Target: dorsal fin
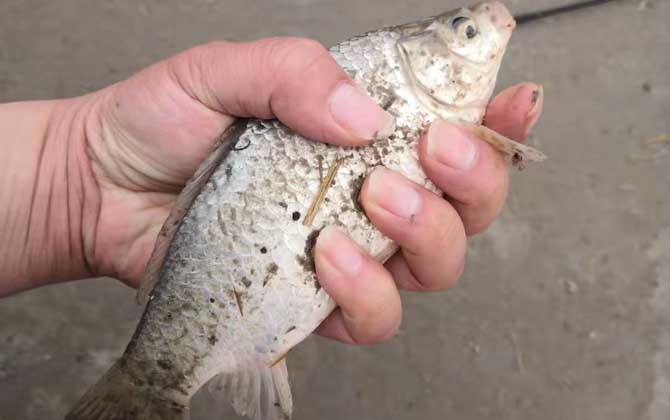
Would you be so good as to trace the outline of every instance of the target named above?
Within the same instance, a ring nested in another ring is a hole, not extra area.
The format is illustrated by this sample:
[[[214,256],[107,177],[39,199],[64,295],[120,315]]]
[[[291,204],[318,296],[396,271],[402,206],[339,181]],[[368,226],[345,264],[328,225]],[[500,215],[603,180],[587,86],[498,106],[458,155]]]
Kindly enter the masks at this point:
[[[137,294],[137,299],[140,304],[146,304],[154,287],[158,282],[163,261],[184,216],[201,190],[203,186],[209,179],[212,173],[226,157],[246,129],[248,121],[247,119],[241,119],[236,121],[222,134],[213,151],[202,163],[180,193],[173,208],[163,226],[157,238],[152,255],[148,263]]]

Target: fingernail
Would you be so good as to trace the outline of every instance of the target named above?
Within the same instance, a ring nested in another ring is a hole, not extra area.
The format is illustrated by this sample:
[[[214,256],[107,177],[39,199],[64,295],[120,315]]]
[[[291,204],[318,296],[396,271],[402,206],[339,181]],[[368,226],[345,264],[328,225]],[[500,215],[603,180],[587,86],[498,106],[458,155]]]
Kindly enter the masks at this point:
[[[526,116],[525,123],[525,138],[529,135],[540,116],[543,107],[544,97],[544,91],[543,86],[539,85],[536,89],[532,92],[530,100],[532,104],[531,108],[528,112]]]
[[[443,121],[437,121],[433,123],[428,132],[427,154],[432,158],[443,164],[456,169],[463,170],[467,170],[473,167],[477,156],[477,149],[475,144],[469,133],[453,124],[447,123]]]
[[[365,140],[379,140],[387,138],[392,134],[395,129],[395,121],[394,117],[385,111],[370,98],[364,91],[353,85],[347,82],[341,82],[335,89],[331,95],[330,102],[330,110],[336,122],[355,137]]]
[[[343,233],[335,227],[329,226],[321,231],[318,238],[320,248],[324,250],[326,259],[333,269],[343,276],[352,277],[357,276],[362,270],[364,260],[363,256],[357,246]]]
[[[419,193],[407,179],[383,167],[378,167],[372,172],[368,178],[368,185],[367,190],[368,196],[374,203],[395,215],[409,221],[413,221],[421,206],[421,197]]]

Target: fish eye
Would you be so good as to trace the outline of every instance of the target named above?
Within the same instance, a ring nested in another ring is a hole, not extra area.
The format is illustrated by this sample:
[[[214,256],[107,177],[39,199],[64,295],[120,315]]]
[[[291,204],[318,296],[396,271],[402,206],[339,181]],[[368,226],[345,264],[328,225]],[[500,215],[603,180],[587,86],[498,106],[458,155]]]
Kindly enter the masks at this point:
[[[465,16],[457,16],[452,20],[451,24],[454,29],[459,36],[464,36],[468,39],[472,39],[477,36],[478,32],[477,28],[473,20]]]

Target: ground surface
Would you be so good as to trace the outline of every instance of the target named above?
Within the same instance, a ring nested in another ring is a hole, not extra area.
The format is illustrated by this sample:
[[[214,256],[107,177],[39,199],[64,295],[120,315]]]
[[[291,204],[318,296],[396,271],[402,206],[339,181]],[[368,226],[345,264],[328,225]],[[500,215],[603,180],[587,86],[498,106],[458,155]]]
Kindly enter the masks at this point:
[[[299,347],[290,357],[297,419],[372,419],[621,420],[670,418],[670,175],[670,149],[644,147],[640,141],[670,133],[670,0],[626,2],[519,28],[501,73],[502,86],[528,79],[543,83],[547,94],[545,114],[533,140],[551,157],[546,164],[514,176],[509,202],[500,220],[486,233],[471,241],[468,268],[458,288],[431,296],[406,295],[403,332],[389,344],[373,348],[353,348],[314,338]],[[0,5],[0,101],[73,96],[116,82],[150,63],[192,45],[217,38],[240,40],[280,34],[311,36],[327,44],[384,24],[397,23],[451,8],[457,1],[429,0],[412,2],[379,0],[177,1],[1,0]],[[58,419],[123,350],[140,312],[129,289],[109,279],[45,288],[0,301],[0,417],[4,420]],[[202,392],[193,404],[193,420],[236,418],[213,396]],[[561,4],[562,0],[508,0],[515,12]]]

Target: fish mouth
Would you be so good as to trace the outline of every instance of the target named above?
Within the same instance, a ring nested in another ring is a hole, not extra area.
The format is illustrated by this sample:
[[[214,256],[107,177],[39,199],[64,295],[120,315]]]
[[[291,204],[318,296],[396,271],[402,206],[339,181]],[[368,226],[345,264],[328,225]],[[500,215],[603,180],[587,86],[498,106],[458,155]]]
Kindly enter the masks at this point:
[[[471,8],[472,12],[486,16],[501,35],[508,40],[516,26],[516,21],[505,5],[498,1],[488,1],[477,4]]]

